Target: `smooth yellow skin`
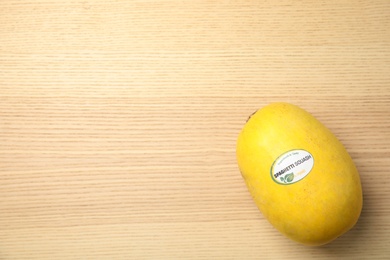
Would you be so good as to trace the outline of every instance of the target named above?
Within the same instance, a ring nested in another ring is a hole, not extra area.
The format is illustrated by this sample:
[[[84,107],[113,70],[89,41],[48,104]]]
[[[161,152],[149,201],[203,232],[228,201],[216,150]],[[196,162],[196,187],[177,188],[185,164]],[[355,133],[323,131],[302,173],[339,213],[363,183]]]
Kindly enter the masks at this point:
[[[250,192],[260,210],[273,226],[283,234],[295,241],[308,245],[322,245],[328,243],[352,228],[358,220],[362,207],[362,192],[359,174],[351,158],[344,147],[328,129],[309,113],[294,105],[286,103],[273,103],[259,110],[250,117],[239,135],[237,143],[237,159],[240,170]],[[270,174],[270,170],[273,163],[279,156],[292,149],[303,149],[310,152],[314,159],[314,166],[310,173],[303,179],[290,185],[282,185],[274,182]]]

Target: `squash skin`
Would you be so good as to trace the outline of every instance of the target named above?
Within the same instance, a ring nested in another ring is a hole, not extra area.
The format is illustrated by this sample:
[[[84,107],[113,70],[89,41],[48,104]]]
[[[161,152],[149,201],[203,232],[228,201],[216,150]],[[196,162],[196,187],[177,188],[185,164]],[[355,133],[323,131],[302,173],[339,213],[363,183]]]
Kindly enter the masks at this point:
[[[327,244],[352,228],[356,223],[361,213],[363,201],[362,190],[358,171],[349,154],[339,140],[320,122],[309,113],[295,105],[284,103],[273,103],[255,112],[247,121],[240,133],[237,142],[237,160],[241,173],[252,196],[258,208],[273,226],[283,234],[293,240],[303,244],[315,246]],[[310,172],[300,181],[287,185],[281,185],[272,178],[270,171],[275,161],[279,157],[287,152],[296,149],[301,149],[309,152],[314,157],[314,165]]]

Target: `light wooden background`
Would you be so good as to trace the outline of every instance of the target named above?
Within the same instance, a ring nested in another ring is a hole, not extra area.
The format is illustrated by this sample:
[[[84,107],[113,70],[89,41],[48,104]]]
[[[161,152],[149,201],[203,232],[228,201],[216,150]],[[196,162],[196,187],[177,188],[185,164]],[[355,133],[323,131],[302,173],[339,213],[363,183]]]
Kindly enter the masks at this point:
[[[390,247],[390,1],[196,1],[32,1],[0,0],[0,259],[285,259],[390,259]],[[258,108],[274,101],[287,101],[299,105],[312,113],[334,132],[350,152],[360,171],[364,192],[364,207],[360,220],[354,229],[331,244],[317,248],[302,246],[286,239],[271,227],[255,206],[237,168],[235,157],[236,138],[248,115]]]

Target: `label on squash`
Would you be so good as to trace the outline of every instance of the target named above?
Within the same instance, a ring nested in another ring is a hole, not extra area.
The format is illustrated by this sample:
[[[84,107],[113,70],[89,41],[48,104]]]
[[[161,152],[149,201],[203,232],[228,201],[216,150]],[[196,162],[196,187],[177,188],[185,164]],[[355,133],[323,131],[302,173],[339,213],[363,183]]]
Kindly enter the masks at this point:
[[[286,185],[295,183],[301,180],[307,176],[313,168],[314,164],[314,159],[312,155],[308,151],[304,150],[296,149],[298,150],[291,150],[279,156],[273,163],[271,167],[271,176],[274,181],[279,184]]]

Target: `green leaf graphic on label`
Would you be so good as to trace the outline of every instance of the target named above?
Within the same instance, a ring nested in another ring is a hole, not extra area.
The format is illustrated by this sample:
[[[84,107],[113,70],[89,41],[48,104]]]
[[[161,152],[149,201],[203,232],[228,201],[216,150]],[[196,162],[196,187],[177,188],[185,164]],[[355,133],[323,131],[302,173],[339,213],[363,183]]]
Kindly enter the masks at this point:
[[[280,181],[284,181],[284,178],[283,177],[279,178],[282,180]]]
[[[292,182],[294,178],[294,174],[292,173],[288,174],[285,176],[286,181],[288,182]]]

